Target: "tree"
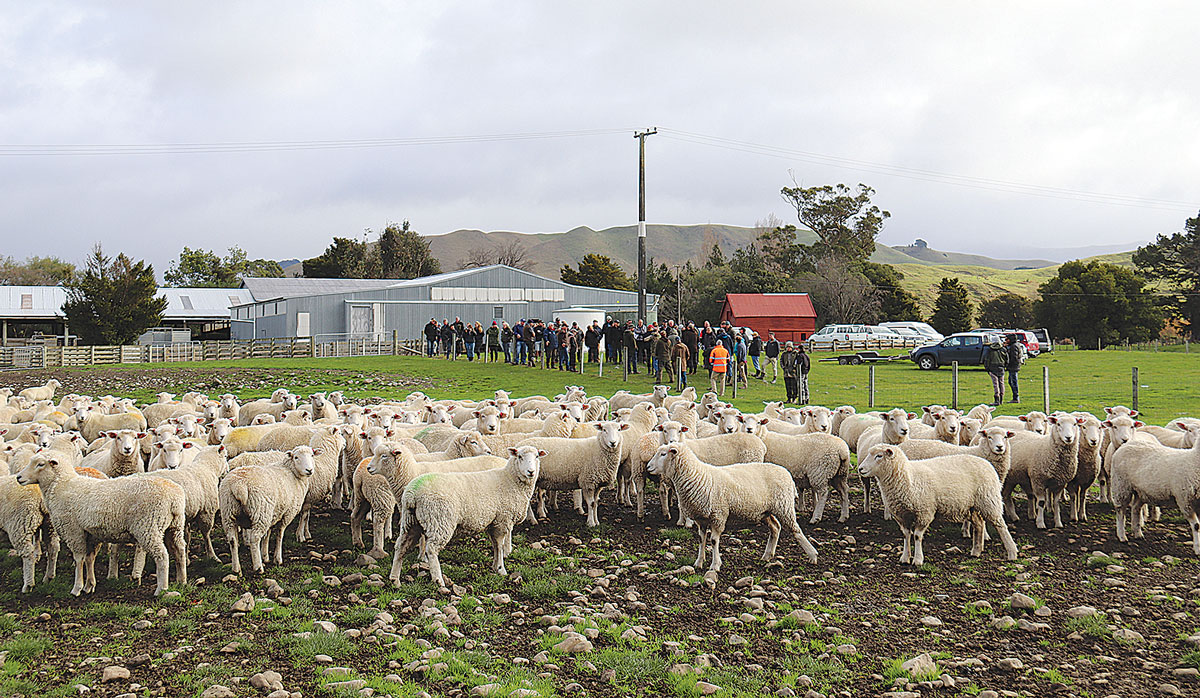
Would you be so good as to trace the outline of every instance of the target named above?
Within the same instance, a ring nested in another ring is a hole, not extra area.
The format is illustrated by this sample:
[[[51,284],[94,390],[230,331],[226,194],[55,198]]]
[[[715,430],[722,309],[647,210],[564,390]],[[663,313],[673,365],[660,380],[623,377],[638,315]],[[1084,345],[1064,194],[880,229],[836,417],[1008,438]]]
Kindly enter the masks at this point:
[[[274,260],[259,259],[249,260],[244,250],[237,246],[230,247],[225,258],[220,257],[210,250],[194,249],[185,246],[176,261],[171,264],[164,276],[164,281],[168,286],[183,287],[207,287],[228,288],[238,286],[245,277],[282,277],[283,271],[280,265]]]
[[[0,285],[58,285],[71,279],[75,271],[75,266],[56,257],[45,257],[31,256],[21,263],[11,257],[3,256],[0,260]]]
[[[807,267],[814,266],[816,258],[830,254],[852,262],[866,261],[875,250],[875,241],[890,213],[870,203],[871,196],[875,193],[872,188],[860,183],[856,190],[840,184],[806,188],[798,187],[784,187],[780,193],[796,210],[799,221],[814,232],[818,238],[812,245],[800,245],[802,261]]]
[[[533,263],[529,258],[527,248],[518,240],[513,239],[507,243],[501,243],[488,247],[473,248],[458,263],[458,269],[484,267],[499,264],[528,271],[532,269]]]
[[[800,275],[798,279],[798,288],[809,293],[817,313],[818,325],[834,323],[872,323],[877,320],[880,310],[880,295],[870,281],[848,261],[835,255],[823,255],[813,260],[813,269]]]
[[[562,281],[573,285],[622,290],[635,290],[634,283],[628,278],[619,265],[606,256],[595,254],[587,254],[579,261],[577,269],[572,269],[570,265],[564,265],[559,273]]]
[[[1179,320],[1181,330],[1194,339],[1200,334],[1200,213],[1197,217],[1185,220],[1185,230],[1168,236],[1160,234],[1153,243],[1135,251],[1133,261],[1137,269],[1149,279],[1159,282],[1170,294],[1165,304],[1172,316]]]
[[[721,267],[727,264],[728,262],[720,245],[719,242],[713,242],[707,259],[704,265],[707,268],[714,268]]]
[[[1102,262],[1071,261],[1060,266],[1056,276],[1039,286],[1040,298],[1034,303],[1033,310],[1038,325],[1046,327],[1052,336],[1072,337],[1078,346],[1089,349],[1101,344],[1147,341],[1157,335],[1163,326],[1162,313],[1152,294],[1146,291],[1144,279],[1128,269]]]
[[[940,281],[933,314],[928,321],[939,333],[946,335],[969,330],[972,323],[973,305],[969,299],[967,291],[958,278],[947,278],[943,277]]]
[[[904,274],[891,265],[866,261],[861,266],[863,275],[875,288],[880,300],[879,315],[887,321],[920,321],[922,317],[916,296],[901,288],[900,283],[904,278]]]
[[[979,322],[981,326],[1000,329],[1022,329],[1032,327],[1034,323],[1033,304],[1031,299],[1014,293],[1008,292],[982,302],[979,309]]]
[[[66,286],[67,301],[61,306],[68,325],[84,344],[118,345],[131,343],[144,331],[159,324],[167,304],[166,298],[157,296],[158,289],[153,267],[142,261],[135,262],[122,253],[113,259],[105,255],[100,245],[96,244],[86,261],[85,269],[74,277]]]
[[[320,256],[303,261],[303,273],[306,278],[371,278],[364,275],[369,271],[371,254],[366,243],[343,237],[334,237],[332,243]]]
[[[380,233],[378,246],[379,272],[382,278],[411,279],[441,273],[441,263],[432,255],[429,242],[418,233],[411,229],[409,221],[405,220],[400,225],[390,224]],[[368,264],[363,278],[374,278]]]

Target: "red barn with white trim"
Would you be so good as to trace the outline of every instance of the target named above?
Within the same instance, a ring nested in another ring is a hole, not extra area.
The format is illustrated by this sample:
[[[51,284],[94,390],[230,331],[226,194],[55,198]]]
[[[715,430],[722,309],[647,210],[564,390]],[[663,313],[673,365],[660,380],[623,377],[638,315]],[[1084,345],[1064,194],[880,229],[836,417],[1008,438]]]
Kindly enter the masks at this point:
[[[744,326],[758,332],[765,342],[769,332],[774,332],[779,342],[807,340],[816,330],[816,314],[809,295],[805,293],[777,293],[757,294],[748,293],[744,294],[727,294],[720,315],[720,320],[729,322],[736,326]]]

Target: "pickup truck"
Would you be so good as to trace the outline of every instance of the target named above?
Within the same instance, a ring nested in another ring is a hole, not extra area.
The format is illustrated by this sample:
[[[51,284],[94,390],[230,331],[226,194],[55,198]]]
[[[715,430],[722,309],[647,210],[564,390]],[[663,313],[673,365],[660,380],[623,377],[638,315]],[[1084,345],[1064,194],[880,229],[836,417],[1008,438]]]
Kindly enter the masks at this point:
[[[916,348],[910,351],[910,359],[916,363],[919,368],[926,370],[932,370],[944,365],[949,365],[956,361],[960,366],[983,365],[983,350],[986,345],[999,340],[999,335],[982,332],[964,332],[951,335],[939,342]]]

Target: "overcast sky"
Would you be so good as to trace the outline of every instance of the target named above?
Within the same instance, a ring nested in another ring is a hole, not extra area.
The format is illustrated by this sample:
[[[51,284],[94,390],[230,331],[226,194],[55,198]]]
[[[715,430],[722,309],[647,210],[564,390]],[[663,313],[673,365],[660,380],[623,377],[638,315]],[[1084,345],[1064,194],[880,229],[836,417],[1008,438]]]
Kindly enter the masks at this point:
[[[788,184],[868,183],[891,216],[881,240],[896,245],[921,236],[935,248],[1000,255],[1041,247],[1131,243],[1176,230],[1200,208],[1199,4],[1192,2],[902,2],[315,2],[1,2],[0,19],[0,255],[55,255],[78,261],[92,242],[149,259],[160,273],[185,244],[220,250],[237,243],[255,257],[301,258],[318,254],[334,235],[352,236],[405,218],[426,235],[466,228],[544,232],[633,224],[637,216],[636,127],[663,129],[647,141],[647,216],[650,222],[752,224],[770,214],[796,221],[778,190]],[[448,139],[452,137],[594,131],[557,138]],[[416,144],[349,147],[351,141],[418,139]],[[111,147],[192,144],[150,154]]]

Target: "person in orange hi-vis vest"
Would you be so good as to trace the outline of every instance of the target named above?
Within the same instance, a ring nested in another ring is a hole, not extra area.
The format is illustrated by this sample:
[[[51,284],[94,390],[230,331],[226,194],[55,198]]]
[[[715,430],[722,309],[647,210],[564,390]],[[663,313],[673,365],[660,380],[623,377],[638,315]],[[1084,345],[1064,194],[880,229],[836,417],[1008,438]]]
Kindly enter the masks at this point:
[[[713,392],[718,392],[718,383],[719,385],[719,396],[724,395],[729,356],[729,352],[721,343],[717,343],[710,353],[710,358],[712,366],[711,381],[711,388]]]

